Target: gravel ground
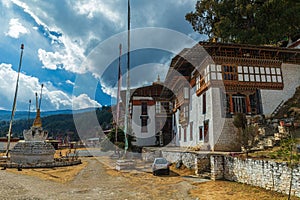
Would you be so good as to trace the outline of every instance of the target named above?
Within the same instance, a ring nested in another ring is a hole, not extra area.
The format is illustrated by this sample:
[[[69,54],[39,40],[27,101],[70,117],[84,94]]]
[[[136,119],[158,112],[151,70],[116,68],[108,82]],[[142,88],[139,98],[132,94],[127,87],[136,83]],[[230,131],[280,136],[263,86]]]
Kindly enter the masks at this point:
[[[7,199],[11,200],[18,199],[79,199],[160,199],[192,199],[189,195],[188,191],[194,187],[192,184],[193,182],[178,176],[162,177],[155,177],[148,173],[140,173],[132,175],[122,175],[122,173],[114,175],[107,173],[106,166],[94,158],[84,158],[89,164],[71,181],[64,184],[47,180],[42,180],[38,177],[22,175],[16,173],[12,173],[5,170],[0,170],[0,199]],[[111,173],[119,173],[112,170]],[[175,184],[171,184],[173,180]]]

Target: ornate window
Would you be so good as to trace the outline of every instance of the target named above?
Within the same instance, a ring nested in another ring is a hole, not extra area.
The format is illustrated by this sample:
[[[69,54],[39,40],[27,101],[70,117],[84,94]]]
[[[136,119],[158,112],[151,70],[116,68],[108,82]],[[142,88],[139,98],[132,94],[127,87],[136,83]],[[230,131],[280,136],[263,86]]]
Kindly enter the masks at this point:
[[[237,72],[237,68],[238,67],[234,66],[225,65],[221,67],[223,67],[223,80],[238,80]]]

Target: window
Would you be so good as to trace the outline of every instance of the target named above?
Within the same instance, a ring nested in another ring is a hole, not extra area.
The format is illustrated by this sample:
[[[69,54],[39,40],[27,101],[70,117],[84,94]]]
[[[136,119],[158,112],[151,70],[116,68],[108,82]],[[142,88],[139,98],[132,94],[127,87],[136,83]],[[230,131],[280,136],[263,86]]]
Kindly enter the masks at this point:
[[[200,76],[199,74],[196,78],[196,90],[199,90],[200,88]]]
[[[184,142],[188,141],[187,140],[187,131],[185,126],[184,131]]]
[[[225,66],[227,65],[223,66],[223,79],[226,80],[236,80],[238,79],[237,72],[238,71],[236,66]]]
[[[172,113],[173,107],[173,102],[169,102],[169,112]]]
[[[199,126],[199,141],[202,141],[203,139],[203,127],[201,126]]]
[[[146,131],[147,133],[147,125],[148,117],[141,117],[141,132],[145,133]]]
[[[189,117],[189,105],[185,105],[184,108],[184,117],[187,118]]]
[[[147,115],[147,102],[142,102],[141,106],[142,108],[142,115]]]
[[[181,126],[178,127],[179,131],[179,138],[178,138],[180,142],[181,138]]]
[[[211,80],[222,80],[222,78],[221,65],[219,65],[211,64],[210,67],[211,71],[210,72],[211,76]]]
[[[276,68],[277,75],[281,75],[281,71],[280,68]]]
[[[184,99],[189,99],[189,88],[188,87],[184,87]]]
[[[205,122],[204,120],[204,142],[208,142],[209,140],[209,134],[208,136],[209,128],[209,123],[207,119]]]
[[[206,93],[203,93],[202,98],[202,113],[205,114],[206,114]]]
[[[190,122],[190,141],[194,140],[193,139],[193,122]]]
[[[160,101],[159,103],[157,100],[156,105],[156,113],[160,113],[161,111]]]
[[[165,113],[170,113],[170,107],[169,102],[161,102],[161,107],[163,108],[161,112],[163,111]]]

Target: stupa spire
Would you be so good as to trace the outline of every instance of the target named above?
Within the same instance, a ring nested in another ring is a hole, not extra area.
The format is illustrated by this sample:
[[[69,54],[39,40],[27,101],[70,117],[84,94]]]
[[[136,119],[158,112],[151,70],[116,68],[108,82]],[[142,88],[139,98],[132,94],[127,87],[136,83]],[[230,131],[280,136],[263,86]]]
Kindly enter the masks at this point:
[[[36,92],[35,96],[36,94],[36,117],[33,124],[33,127],[42,127],[42,124],[40,114],[40,108],[42,96],[43,83],[41,86],[41,90],[40,99],[38,99],[38,95]]]

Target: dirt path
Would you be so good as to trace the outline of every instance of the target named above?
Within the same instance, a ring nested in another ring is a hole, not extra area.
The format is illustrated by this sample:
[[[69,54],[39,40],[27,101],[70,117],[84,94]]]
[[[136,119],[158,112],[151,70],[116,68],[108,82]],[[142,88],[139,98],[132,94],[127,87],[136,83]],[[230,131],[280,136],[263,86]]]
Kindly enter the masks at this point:
[[[83,159],[88,162],[86,167],[71,181],[64,184],[48,180],[42,180],[37,177],[17,174],[17,172],[12,173],[8,171],[0,171],[0,199],[82,199],[162,199],[190,199],[188,192],[193,186],[178,176],[160,177],[156,177],[154,181],[152,174],[146,173],[138,173],[134,174],[130,173],[121,173],[111,169],[108,169],[96,159],[92,158]]]
[[[181,199],[188,200],[192,199],[223,200],[270,200],[283,200],[288,198],[285,195],[242,184],[223,181],[216,181],[202,182],[196,178],[187,178],[183,176],[186,172],[173,169],[169,176],[154,176],[148,172],[141,172],[137,170],[129,172],[119,172],[102,163],[113,163],[111,159],[99,158],[82,158],[84,164],[71,167],[52,169],[24,169],[21,173],[15,169],[0,170],[0,199],[6,200],[33,199],[67,200],[72,199],[99,199],[103,200],[112,199],[116,200],[135,199],[147,200],[150,199]],[[298,198],[292,197],[293,200]],[[180,177],[177,173],[181,173]],[[102,159],[101,162],[97,159]]]

